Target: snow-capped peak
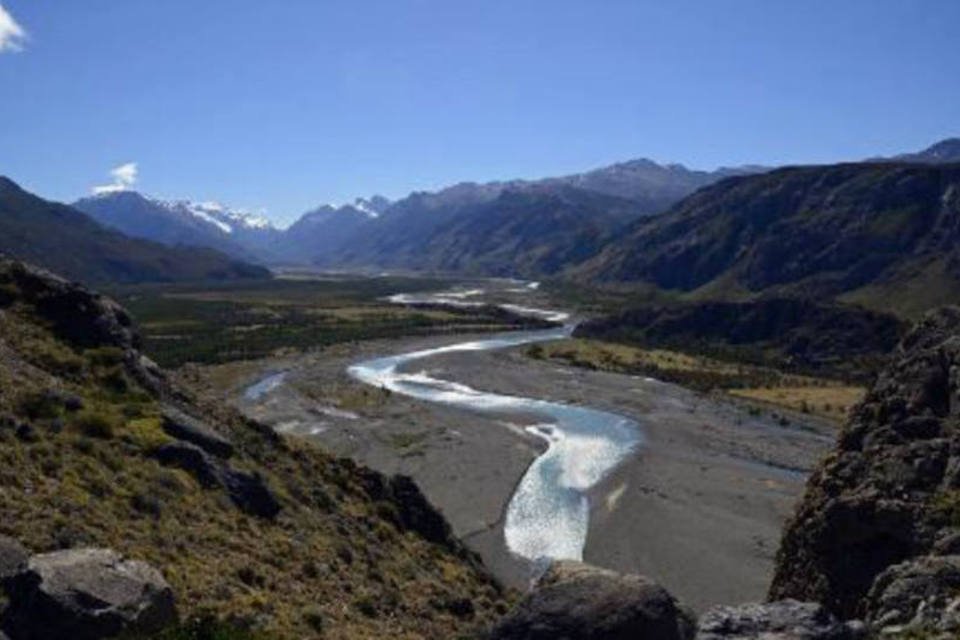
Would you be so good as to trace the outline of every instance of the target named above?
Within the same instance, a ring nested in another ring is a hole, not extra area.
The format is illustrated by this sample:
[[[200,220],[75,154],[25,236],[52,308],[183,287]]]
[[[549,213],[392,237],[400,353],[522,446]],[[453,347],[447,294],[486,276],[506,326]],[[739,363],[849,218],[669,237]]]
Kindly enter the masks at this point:
[[[365,214],[370,218],[378,218],[381,213],[373,209],[368,201],[362,198],[357,198],[353,204],[354,208]]]
[[[245,210],[228,208],[216,201],[207,201],[199,202],[187,200],[180,200],[166,201],[156,200],[157,203],[171,210],[179,210],[215,226],[225,233],[231,234],[238,230],[249,229],[263,230],[272,228],[272,224],[265,218]]]

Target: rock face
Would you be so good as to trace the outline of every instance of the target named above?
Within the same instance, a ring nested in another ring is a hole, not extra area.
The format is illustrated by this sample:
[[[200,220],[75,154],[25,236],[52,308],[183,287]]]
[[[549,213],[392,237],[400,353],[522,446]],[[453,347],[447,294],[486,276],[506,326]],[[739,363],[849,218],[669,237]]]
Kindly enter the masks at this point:
[[[0,285],[12,286],[24,300],[33,306],[39,316],[50,324],[59,338],[76,348],[114,347],[122,351],[125,367],[129,374],[151,391],[158,392],[165,387],[165,375],[149,358],[140,353],[141,339],[129,314],[118,303],[89,289],[78,283],[69,281],[46,270],[21,262],[7,259],[0,254]]]
[[[93,347],[108,344],[124,349],[139,348],[140,339],[133,327],[133,320],[126,311],[114,301],[93,292],[78,283],[68,281],[45,270],[22,263],[0,258],[0,264],[26,300],[34,304],[38,312],[55,327],[56,333],[73,344],[83,347]]]
[[[106,549],[76,549],[32,556],[27,568],[7,584],[10,605],[3,617],[3,630],[15,640],[93,640],[115,636],[123,632],[134,634],[155,632],[175,622],[176,616],[172,591],[159,572],[144,563],[125,559],[114,551]]]
[[[18,542],[10,538],[4,536],[0,536],[0,586],[3,586],[9,580],[16,577],[26,570],[29,558],[27,550]]]
[[[529,595],[492,632],[490,640],[628,640],[636,638],[646,640],[684,640],[694,638],[694,625],[692,617],[665,589],[644,577],[632,575],[623,575],[571,561],[560,561],[552,566]]]
[[[888,577],[878,584],[868,602],[867,596],[878,577],[891,566],[929,554],[946,555],[960,552],[960,360],[960,308],[950,307],[929,314],[906,336],[841,435],[836,451],[821,464],[809,481],[805,497],[786,529],[778,556],[771,592],[772,599],[791,598],[821,602],[836,615],[848,619],[870,613],[874,619],[886,619],[881,602],[893,581]]]
[[[867,620],[875,631],[882,634],[890,634],[904,632],[924,632],[942,634],[947,637],[957,637],[960,633],[960,556],[931,556],[892,566],[883,572],[876,580],[868,596],[866,606]]]
[[[751,604],[733,607],[714,607],[700,618],[696,640],[743,640],[760,638],[770,640],[855,640],[866,637],[866,630],[861,623],[842,623],[820,605],[813,603],[802,603],[792,599],[762,604]]]

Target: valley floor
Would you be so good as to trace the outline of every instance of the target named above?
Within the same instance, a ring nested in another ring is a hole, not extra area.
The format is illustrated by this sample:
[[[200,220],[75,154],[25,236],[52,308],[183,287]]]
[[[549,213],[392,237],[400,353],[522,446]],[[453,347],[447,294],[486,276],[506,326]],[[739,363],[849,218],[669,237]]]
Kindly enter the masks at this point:
[[[731,400],[714,399],[674,385],[634,376],[582,369],[527,357],[522,348],[505,351],[450,353],[419,361],[414,366],[435,376],[485,390],[586,405],[630,416],[641,424],[645,441],[638,451],[592,491],[590,528],[584,560],[598,565],[653,576],[695,609],[764,598],[782,525],[802,491],[807,473],[833,442],[834,427],[809,416],[796,416],[789,420],[748,410]],[[346,376],[346,366],[364,358],[437,346],[469,339],[449,336],[371,341],[333,346],[310,355],[193,370],[210,384],[210,391],[239,404],[244,411],[285,431],[316,439],[328,448],[384,472],[410,474],[452,523],[456,533],[483,556],[485,563],[505,582],[522,588],[534,574],[534,567],[510,554],[503,541],[502,516],[517,482],[544,444],[521,430],[531,417],[505,415],[494,418],[417,401],[362,385]],[[256,400],[243,399],[243,390],[267,374],[286,370],[285,383]]]

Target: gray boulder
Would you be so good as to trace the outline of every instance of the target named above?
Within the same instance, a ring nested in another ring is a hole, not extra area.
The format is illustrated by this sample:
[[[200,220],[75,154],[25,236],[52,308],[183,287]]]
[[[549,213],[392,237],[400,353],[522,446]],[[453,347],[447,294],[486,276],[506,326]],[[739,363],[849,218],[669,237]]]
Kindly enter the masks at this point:
[[[889,567],[877,577],[868,595],[866,607],[868,623],[874,631],[883,634],[890,634],[911,632],[919,634],[925,632],[932,637],[940,636],[954,638],[960,636],[960,555],[938,557],[932,556],[916,559]]]
[[[195,445],[212,455],[223,458],[228,458],[233,454],[234,448],[231,442],[212,428],[204,423],[171,406],[167,405],[162,408],[163,429],[169,435],[179,440],[185,441]]]
[[[18,542],[11,538],[4,536],[0,536],[0,586],[27,570],[29,555],[28,551]]]
[[[700,618],[696,640],[856,640],[866,636],[864,624],[857,622],[841,623],[821,605],[790,600],[769,603],[714,607]]]
[[[2,629],[15,640],[93,640],[112,637],[122,633],[139,634],[153,633],[175,623],[177,619],[172,590],[158,571],[145,563],[126,559],[116,552],[108,549],[74,549],[32,556],[27,570],[6,585],[10,606],[4,614]]]
[[[491,640],[688,640],[694,636],[693,618],[664,588],[643,576],[619,574],[573,561],[562,561],[553,564],[534,589],[491,633]]]

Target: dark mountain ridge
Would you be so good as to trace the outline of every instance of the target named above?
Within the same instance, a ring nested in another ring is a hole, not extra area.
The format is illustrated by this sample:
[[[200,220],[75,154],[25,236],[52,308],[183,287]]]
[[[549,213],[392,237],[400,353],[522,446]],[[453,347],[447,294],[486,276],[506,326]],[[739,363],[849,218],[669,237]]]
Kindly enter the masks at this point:
[[[729,178],[697,192],[658,217],[635,221],[622,236],[573,272],[573,276],[597,282],[647,282],[663,288],[714,296],[748,296],[770,291],[807,296],[865,295],[871,302],[867,286],[882,286],[886,292],[904,293],[920,282],[937,285],[936,295],[955,295],[960,289],[960,164],[930,165],[889,162],[782,168],[760,175]]]

